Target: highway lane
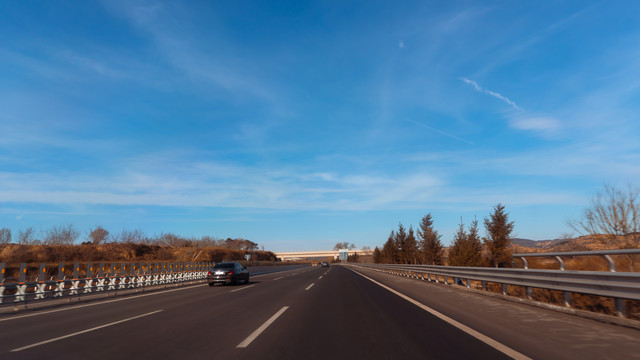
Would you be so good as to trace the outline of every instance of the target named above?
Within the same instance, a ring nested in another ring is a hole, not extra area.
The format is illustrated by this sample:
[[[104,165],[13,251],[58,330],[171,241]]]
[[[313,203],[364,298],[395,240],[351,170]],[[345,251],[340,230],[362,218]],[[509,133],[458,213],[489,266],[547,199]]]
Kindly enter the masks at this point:
[[[412,298],[423,304],[472,328],[491,338],[533,358],[542,359],[640,359],[640,334],[639,330],[601,322],[547,309],[540,308],[462,290],[455,286],[451,286],[386,274],[379,272],[354,266],[352,268],[375,280]]]
[[[93,303],[67,311],[49,312],[42,310],[32,313],[39,315],[19,318],[0,317],[0,359],[72,358],[89,357],[97,359],[129,358],[145,358],[288,359],[362,358],[379,359],[497,359],[509,357],[495,348],[342,266],[333,266],[328,269],[315,267],[253,277],[250,285],[212,287],[200,285],[106,301]],[[588,342],[576,342],[576,338],[548,340],[549,334],[562,334],[563,325],[552,322],[544,310],[525,306],[524,310],[510,307],[513,303],[472,294],[477,298],[451,295],[447,292],[461,293],[440,285],[435,285],[354,268],[373,279],[403,292],[496,340],[507,348],[532,358],[619,358],[620,351],[625,351],[628,359],[638,358],[637,345],[629,345],[628,338],[637,339],[638,330],[625,329],[584,319],[595,333],[610,332],[605,341],[617,340],[600,348],[609,352],[595,351]],[[505,307],[507,321],[523,321],[515,317],[519,311],[529,320],[519,324],[490,320],[494,310],[503,305],[487,304],[486,299],[510,305]],[[471,309],[462,309],[470,303],[477,305]],[[544,312],[532,318],[530,312]],[[436,297],[448,305],[437,304]],[[542,324],[536,323],[536,317],[541,319]]]
[[[8,317],[0,318],[0,358],[5,354],[18,358],[37,358],[44,356],[52,358],[50,354],[89,355],[98,358],[112,358],[117,355],[142,353],[163,358],[170,354],[195,358],[201,352],[208,353],[214,350],[218,353],[226,347],[235,351],[235,345],[241,341],[238,334],[248,333],[255,323],[271,316],[280,302],[286,302],[285,298],[295,298],[296,293],[305,291],[297,282],[309,276],[308,272],[319,272],[316,268],[309,268],[252,277],[250,285],[210,287],[206,284],[108,300],[102,303],[92,303],[88,306],[79,306],[69,311],[53,312],[41,311],[42,315],[16,318]],[[103,329],[14,353],[9,353],[10,350],[121,320],[160,310],[161,312]]]
[[[343,359],[506,359],[510,358],[463,332],[443,322],[424,311],[341,266],[335,266],[310,289],[308,295],[300,299],[270,332],[269,336],[259,337],[242,358],[275,359],[328,359],[332,358]]]

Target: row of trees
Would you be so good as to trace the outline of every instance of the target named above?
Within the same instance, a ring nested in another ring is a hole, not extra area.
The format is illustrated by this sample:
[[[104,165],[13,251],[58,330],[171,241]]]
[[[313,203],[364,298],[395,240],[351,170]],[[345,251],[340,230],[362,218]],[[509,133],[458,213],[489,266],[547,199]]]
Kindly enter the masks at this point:
[[[218,247],[236,250],[258,250],[258,244],[247,239],[237,238],[218,239],[208,236],[186,238],[172,233],[164,233],[154,236],[148,236],[140,230],[124,230],[118,233],[112,233],[100,226],[95,226],[88,234],[82,245],[97,245],[105,243],[121,243],[155,245],[178,247],[193,247],[197,248],[212,247]],[[20,230],[17,235],[15,243],[23,245],[71,245],[76,244],[81,235],[80,231],[71,224],[63,226],[55,226],[49,229],[38,232],[32,227]],[[0,231],[0,244],[9,244],[13,241],[11,230],[3,227]]]
[[[392,230],[381,251],[377,246],[374,250],[374,262],[381,263],[415,264],[438,265],[471,266],[480,266],[485,265],[497,267],[509,266],[511,258],[509,246],[514,223],[509,221],[507,212],[502,204],[497,204],[489,218],[483,219],[487,236],[481,239],[479,234],[478,221],[474,220],[466,230],[462,221],[454,237],[454,241],[449,250],[448,256],[445,260],[445,253],[440,234],[434,229],[432,217],[430,213],[422,218],[416,233],[410,225],[408,230],[400,223],[397,230]]]
[[[40,234],[32,227],[28,227],[19,231],[17,234],[16,243],[24,245],[41,244],[50,244],[55,245],[72,244],[80,237],[80,232],[72,225],[66,225],[64,226],[56,226],[41,232]],[[10,229],[6,228],[2,228],[0,231],[0,244],[7,244],[12,243],[12,233]]]

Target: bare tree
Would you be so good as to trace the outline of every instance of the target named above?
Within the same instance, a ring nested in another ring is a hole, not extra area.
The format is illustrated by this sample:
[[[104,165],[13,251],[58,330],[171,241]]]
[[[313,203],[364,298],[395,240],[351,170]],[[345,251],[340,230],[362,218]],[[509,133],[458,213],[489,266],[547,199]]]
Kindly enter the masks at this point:
[[[585,209],[582,219],[575,221],[570,221],[569,224],[574,230],[583,235],[607,235],[607,239],[612,242],[615,246],[622,249],[627,248],[637,248],[640,244],[640,190],[629,185],[627,190],[622,190],[610,185],[605,185],[603,191],[598,193],[593,197],[591,207]]]
[[[123,243],[141,244],[145,242],[145,237],[144,233],[140,230],[124,230],[114,238],[114,240]]]
[[[0,230],[0,244],[6,244],[11,243],[12,239],[12,237],[11,230],[7,228],[3,228],[1,229]]]
[[[35,229],[32,227],[28,227],[24,229],[23,229],[18,232],[18,244],[25,245],[33,245],[40,242],[35,237]]]
[[[92,230],[89,234],[89,239],[94,245],[98,245],[99,244],[107,241],[109,236],[109,231],[108,231],[100,226],[97,226],[96,228]]]
[[[569,226],[582,235],[606,235],[601,241],[605,239],[616,247],[622,249],[638,248],[640,244],[640,190],[628,184],[627,190],[623,190],[611,185],[605,185],[603,191],[597,193],[592,199],[591,206],[584,210],[583,219],[568,222]],[[638,256],[629,256],[629,267],[631,272]]]
[[[336,243],[333,249],[335,251],[342,249],[345,249],[352,250],[356,248],[356,246],[355,244],[351,244],[348,242],[340,242]]]
[[[80,235],[80,232],[71,224],[65,225],[67,226],[54,227],[46,231],[43,243],[49,245],[72,245]]]

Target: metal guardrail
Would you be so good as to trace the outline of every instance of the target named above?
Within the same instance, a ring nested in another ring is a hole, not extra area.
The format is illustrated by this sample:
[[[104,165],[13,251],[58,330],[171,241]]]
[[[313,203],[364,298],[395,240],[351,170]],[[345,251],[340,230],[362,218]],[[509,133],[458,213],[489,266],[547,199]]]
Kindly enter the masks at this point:
[[[104,262],[95,264],[91,262],[85,264],[75,262],[71,270],[65,267],[67,263],[58,263],[57,272],[49,271],[45,263],[39,263],[37,275],[30,270],[25,262],[18,265],[16,277],[6,277],[7,269],[4,263],[0,263],[0,303],[23,303],[47,299],[82,295],[106,291],[116,291],[125,289],[142,288],[149,286],[177,283],[204,279],[214,263],[195,262],[177,263],[156,262],[148,263],[110,263],[108,267]]]
[[[616,271],[616,266],[611,256],[618,255],[640,255],[640,249],[623,249],[621,250],[612,250],[590,251],[564,252],[540,253],[534,253],[512,254],[514,258],[522,259],[525,269],[528,269],[528,263],[526,259],[528,257],[554,257],[558,263],[561,271],[566,269],[562,257],[589,256],[598,256],[603,258],[606,260],[609,267],[609,271],[614,272]]]
[[[480,281],[483,290],[487,290],[487,283],[494,283],[501,284],[502,295],[509,295],[507,285],[515,285],[525,287],[527,298],[531,301],[534,288],[562,291],[565,307],[571,307],[571,293],[587,294],[611,298],[615,299],[616,314],[621,317],[626,317],[625,300],[640,300],[640,273],[604,271],[555,270],[539,269],[488,268],[445,266],[415,265],[383,264],[359,264],[363,266],[378,269],[388,273],[430,281],[441,282],[438,277],[442,277],[445,284],[450,284],[449,279],[453,283],[471,288],[471,281]],[[555,257],[568,256],[595,256],[640,254],[640,250],[629,251],[623,250],[617,251],[532,254],[518,254],[513,256],[551,256]]]

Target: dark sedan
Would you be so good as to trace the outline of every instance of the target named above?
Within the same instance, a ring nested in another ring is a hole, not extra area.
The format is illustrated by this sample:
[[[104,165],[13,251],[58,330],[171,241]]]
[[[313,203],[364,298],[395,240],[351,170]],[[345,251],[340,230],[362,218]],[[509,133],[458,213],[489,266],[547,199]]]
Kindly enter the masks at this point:
[[[208,273],[207,278],[209,286],[213,286],[217,283],[237,285],[240,282],[248,283],[250,274],[246,268],[237,262],[225,262],[216,264]]]

